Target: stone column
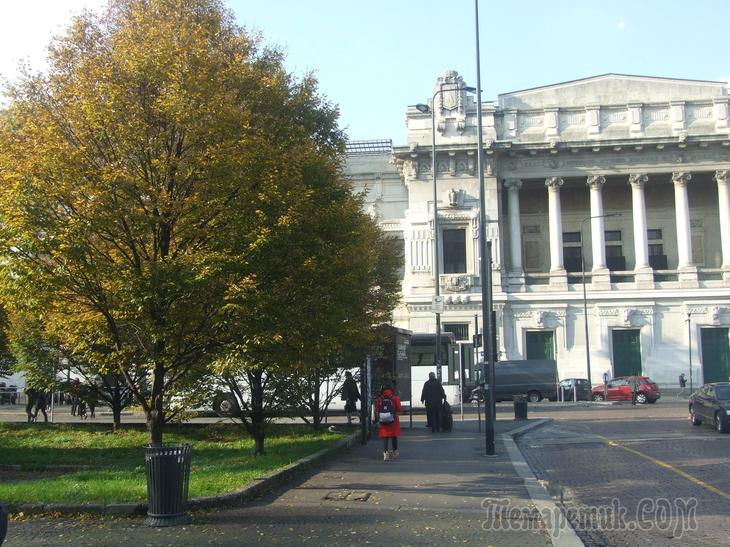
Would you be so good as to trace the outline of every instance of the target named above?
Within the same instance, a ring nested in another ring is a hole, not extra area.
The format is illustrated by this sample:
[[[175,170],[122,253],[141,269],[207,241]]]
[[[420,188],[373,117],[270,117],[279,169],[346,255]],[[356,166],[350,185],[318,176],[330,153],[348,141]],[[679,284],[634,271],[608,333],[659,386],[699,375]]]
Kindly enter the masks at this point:
[[[631,187],[632,201],[632,212],[635,262],[634,270],[635,274],[635,280],[638,288],[649,288],[653,287],[653,271],[649,264],[648,257],[648,249],[647,226],[645,198],[644,186],[648,180],[648,176],[642,173],[629,175],[629,183]]]
[[[605,177],[600,175],[591,175],[587,177],[587,184],[590,189],[590,213],[592,262],[591,269],[592,274],[591,279],[591,284],[596,288],[606,289],[610,288],[610,275],[606,266],[605,245],[605,240],[602,195],[602,188],[605,183]]]
[[[550,254],[551,261],[550,274],[550,284],[556,286],[563,286],[567,289],[567,275],[564,268],[563,259],[562,218],[560,198],[560,188],[564,183],[563,179],[559,177],[547,177],[545,183],[548,190],[549,214],[549,222]]]
[[[674,185],[675,207],[676,226],[677,232],[678,260],[678,269],[684,268],[692,265],[691,235],[687,186],[691,178],[691,174],[684,172],[676,172],[672,174],[672,181]]]
[[[671,174],[674,187],[676,228],[677,232],[678,266],[678,275],[680,283],[680,287],[696,287],[698,283],[697,272],[697,268],[692,265],[691,232],[687,186],[691,178],[691,174],[687,172],[675,172]]]
[[[522,262],[522,253],[521,230],[520,215],[519,192],[523,182],[519,179],[508,179],[504,182],[504,186],[508,191],[508,212],[509,226],[510,248],[510,276],[514,275],[519,276],[522,272],[523,267]]]
[[[730,281],[730,194],[728,186],[730,179],[730,171],[724,170],[719,170],[715,172],[714,180],[716,180],[718,189],[718,202],[720,226],[720,230],[722,254],[722,261],[723,277],[727,282]]]

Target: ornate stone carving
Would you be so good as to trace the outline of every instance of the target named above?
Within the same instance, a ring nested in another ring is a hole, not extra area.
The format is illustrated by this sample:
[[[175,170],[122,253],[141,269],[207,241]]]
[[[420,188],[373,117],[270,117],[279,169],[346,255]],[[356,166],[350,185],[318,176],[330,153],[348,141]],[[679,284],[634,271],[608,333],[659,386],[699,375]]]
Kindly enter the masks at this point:
[[[719,183],[725,184],[727,183],[729,178],[730,178],[730,171],[726,170],[717,170],[715,173],[714,177],[713,177],[715,181]]]
[[[449,204],[452,207],[463,207],[465,194],[464,190],[451,188],[448,194]]]
[[[521,179],[513,178],[509,178],[504,181],[504,187],[511,191],[518,191],[522,187],[523,183]]]
[[[547,177],[545,181],[545,186],[549,188],[550,189],[557,190],[558,188],[564,184],[564,180],[560,177]]]
[[[592,188],[601,188],[605,184],[606,180],[605,176],[599,175],[589,175],[587,178],[587,185]]]
[[[648,176],[642,173],[640,174],[629,174],[629,184],[633,186],[642,187],[648,180]]]
[[[722,310],[723,309],[718,306],[713,306],[710,311],[711,319],[712,323],[718,323],[720,318],[720,315]]]
[[[672,182],[677,186],[686,186],[691,179],[691,174],[687,172],[672,172]]]
[[[437,80],[434,90],[435,102],[434,106],[436,114],[440,119],[437,125],[437,130],[441,133],[445,132],[446,126],[444,116],[447,116],[454,121],[458,132],[461,133],[466,129],[466,114],[465,110],[466,96],[465,85],[462,77],[455,71],[451,70],[447,70]]]
[[[465,274],[461,274],[457,275],[441,275],[441,284],[445,292],[464,292],[469,290],[472,286],[472,276]]]

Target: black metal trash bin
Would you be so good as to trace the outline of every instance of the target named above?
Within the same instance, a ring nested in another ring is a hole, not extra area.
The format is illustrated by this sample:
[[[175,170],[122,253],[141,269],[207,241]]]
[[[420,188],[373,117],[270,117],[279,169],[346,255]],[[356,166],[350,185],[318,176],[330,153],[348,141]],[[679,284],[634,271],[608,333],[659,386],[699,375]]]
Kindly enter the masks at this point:
[[[5,539],[7,534],[8,524],[8,515],[7,508],[2,504],[0,504],[0,546],[2,545]]]
[[[528,409],[528,400],[524,397],[519,396],[514,398],[513,402],[514,408],[514,415],[516,420],[527,420],[528,418],[527,407]]]
[[[191,444],[173,445],[148,446],[144,448],[147,477],[148,505],[147,517],[144,522],[146,525],[159,527],[185,524],[190,522],[190,518],[187,514],[187,501],[192,448]]]

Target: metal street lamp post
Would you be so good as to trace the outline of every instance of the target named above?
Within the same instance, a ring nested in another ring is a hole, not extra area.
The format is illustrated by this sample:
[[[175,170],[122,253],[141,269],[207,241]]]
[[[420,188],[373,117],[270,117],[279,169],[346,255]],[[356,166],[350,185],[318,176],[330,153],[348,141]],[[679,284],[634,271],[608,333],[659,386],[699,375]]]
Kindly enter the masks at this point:
[[[619,213],[609,213],[607,214],[590,216],[583,219],[581,223],[580,232],[581,267],[581,272],[583,299],[584,321],[586,352],[587,379],[592,386],[591,375],[591,359],[589,337],[589,329],[588,324],[585,270],[585,261],[583,241],[583,229],[586,222],[592,219],[619,216]]]
[[[432,160],[433,208],[434,234],[433,262],[434,268],[434,275],[435,293],[433,305],[436,316],[436,339],[435,360],[437,376],[440,382],[442,378],[441,351],[441,324],[440,317],[441,315],[440,292],[439,244],[438,200],[437,185],[436,139],[436,133],[435,114],[436,110],[435,105],[436,97],[444,92],[455,91],[459,92],[464,91],[473,93],[476,89],[472,87],[458,87],[446,89],[442,88],[438,90],[433,94],[430,106],[423,104],[417,104],[416,107],[421,113],[431,113],[432,137],[432,148],[431,152]]]
[[[691,312],[687,312],[688,334],[688,357],[689,371],[690,393],[694,392],[693,391],[693,383],[692,360],[692,351],[691,344],[692,346],[691,325]]]

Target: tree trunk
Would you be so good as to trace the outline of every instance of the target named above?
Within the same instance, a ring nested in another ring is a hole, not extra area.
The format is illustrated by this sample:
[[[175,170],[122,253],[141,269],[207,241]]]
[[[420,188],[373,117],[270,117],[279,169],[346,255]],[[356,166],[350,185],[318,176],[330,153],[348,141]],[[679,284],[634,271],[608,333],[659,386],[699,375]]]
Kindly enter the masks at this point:
[[[321,379],[319,370],[317,370],[314,375],[313,390],[314,399],[313,410],[313,426],[315,430],[319,430],[321,427],[322,418],[320,404],[320,395]]]
[[[157,363],[154,368],[152,389],[151,394],[151,406],[147,416],[147,424],[150,444],[154,446],[158,446],[162,444],[163,437],[164,415],[163,394],[165,370],[163,364]]]
[[[113,431],[117,432],[121,425],[121,416],[122,408],[121,391],[118,380],[115,385],[113,390],[112,401],[113,425]]]
[[[264,425],[264,393],[262,377],[264,373],[260,370],[248,372],[249,384],[251,391],[251,419],[252,433],[255,443],[255,455],[264,455],[264,449],[265,432]]]

